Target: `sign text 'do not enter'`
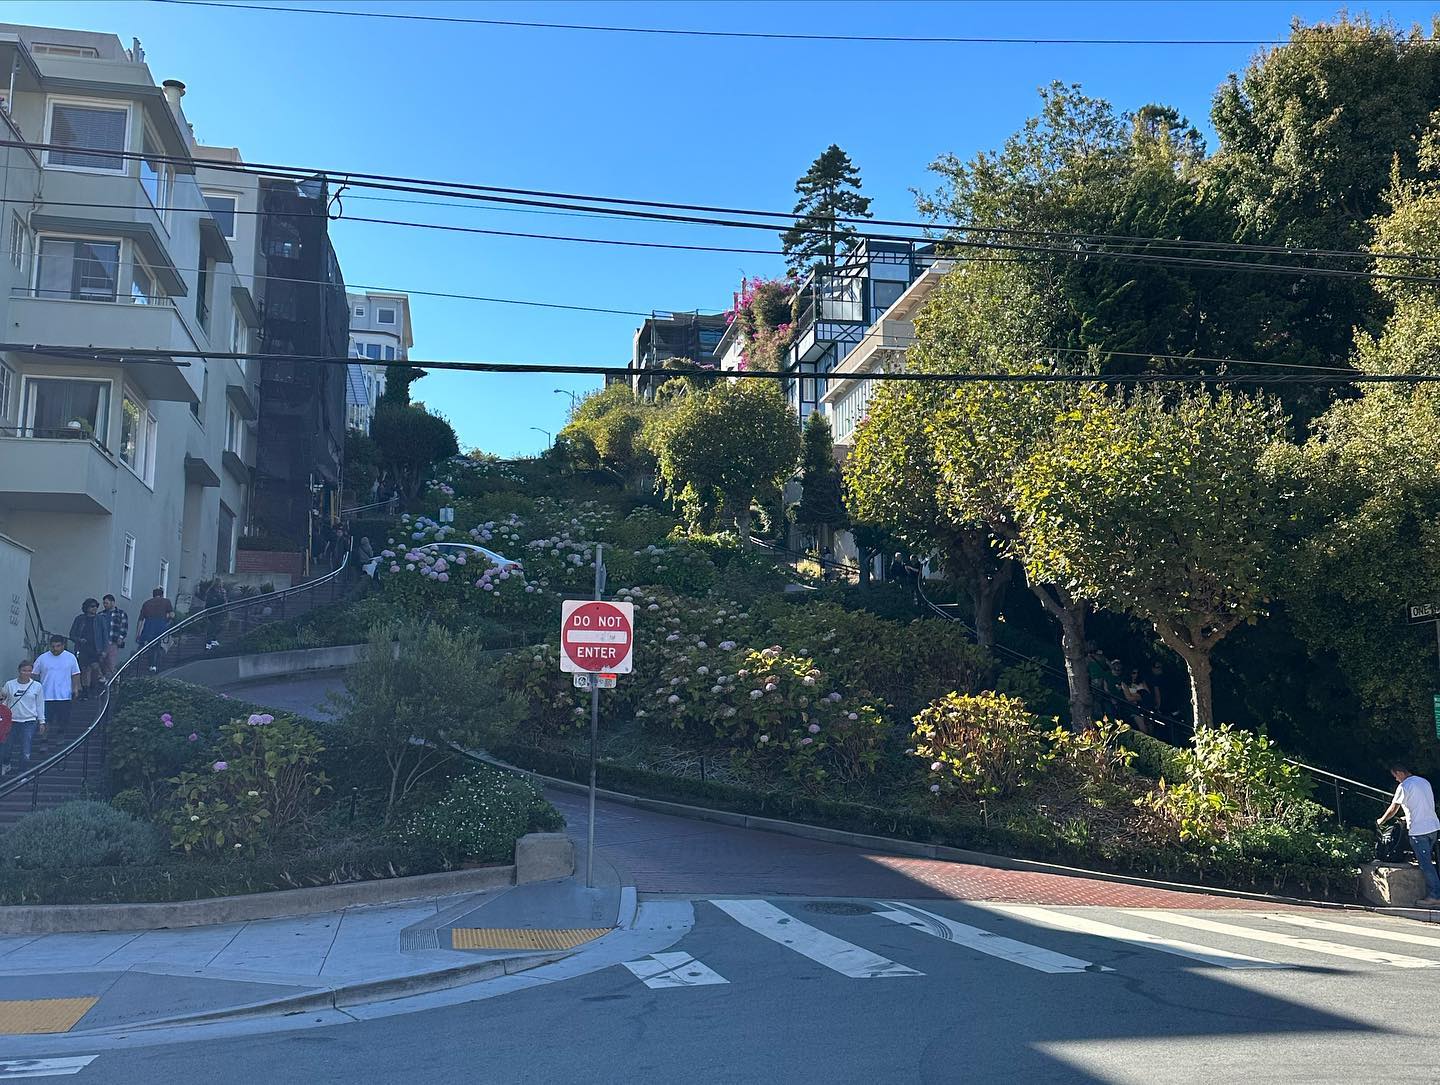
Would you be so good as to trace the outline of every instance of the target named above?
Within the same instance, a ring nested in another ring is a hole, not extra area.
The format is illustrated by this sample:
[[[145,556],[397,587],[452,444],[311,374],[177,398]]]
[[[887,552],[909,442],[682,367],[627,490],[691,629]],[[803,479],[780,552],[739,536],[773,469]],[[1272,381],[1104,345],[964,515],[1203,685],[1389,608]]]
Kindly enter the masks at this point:
[[[562,605],[561,644],[560,662],[562,671],[580,673],[630,673],[632,666],[634,629],[632,604],[624,602],[586,601],[565,601]]]

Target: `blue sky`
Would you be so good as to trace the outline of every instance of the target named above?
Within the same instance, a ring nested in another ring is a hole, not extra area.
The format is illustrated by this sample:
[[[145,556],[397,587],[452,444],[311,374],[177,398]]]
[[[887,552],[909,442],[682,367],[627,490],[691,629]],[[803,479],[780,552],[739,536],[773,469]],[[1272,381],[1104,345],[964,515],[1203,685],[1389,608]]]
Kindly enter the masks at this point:
[[[485,184],[777,210],[793,206],[793,181],[830,142],[839,143],[859,166],[878,218],[914,218],[912,188],[929,184],[925,166],[937,155],[993,148],[1035,111],[1037,88],[1058,78],[1129,110],[1154,100],[1176,106],[1207,133],[1210,97],[1228,72],[1242,69],[1253,49],[1229,46],[1128,47],[749,41],[433,24],[182,6],[138,0],[12,2],[2,10],[8,21],[108,31],[142,41],[155,79],[177,78],[189,85],[184,107],[202,142],[239,146],[248,159],[410,175]],[[1272,39],[1284,36],[1292,18],[1330,19],[1339,5],[1310,3],[495,3],[326,0],[329,8],[656,27],[839,34]],[[452,234],[341,221],[333,231],[347,282],[639,311],[725,308],[742,275],[773,275],[782,269],[778,256],[673,252]],[[623,365],[639,318],[415,297],[416,358]],[[538,451],[563,422],[570,400],[552,389],[589,390],[598,380],[434,373],[415,386],[415,395],[453,420],[463,444],[509,455]],[[762,248],[776,248],[774,235],[465,207],[428,207],[346,198],[349,213],[507,230]],[[1432,16],[1427,4],[1351,6],[1407,24]]]

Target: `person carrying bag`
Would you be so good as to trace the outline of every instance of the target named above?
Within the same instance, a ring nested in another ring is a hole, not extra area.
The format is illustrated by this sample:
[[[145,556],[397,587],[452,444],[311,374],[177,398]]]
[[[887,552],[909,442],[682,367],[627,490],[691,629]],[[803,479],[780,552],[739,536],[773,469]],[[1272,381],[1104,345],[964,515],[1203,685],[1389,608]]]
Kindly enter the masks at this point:
[[[0,695],[0,704],[5,710],[4,715],[10,717],[6,734],[0,738],[3,743],[3,753],[0,757],[0,776],[11,773],[13,753],[18,746],[20,757],[20,772],[30,768],[33,741],[37,732],[43,735],[46,728],[43,683],[33,678],[32,662],[24,659],[17,668],[17,678],[6,682]]]

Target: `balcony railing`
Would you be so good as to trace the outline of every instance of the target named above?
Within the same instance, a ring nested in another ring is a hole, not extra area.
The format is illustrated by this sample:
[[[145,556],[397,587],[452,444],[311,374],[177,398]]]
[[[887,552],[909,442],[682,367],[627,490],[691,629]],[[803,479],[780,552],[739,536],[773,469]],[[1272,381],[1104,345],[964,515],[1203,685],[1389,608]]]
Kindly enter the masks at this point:
[[[163,294],[152,295],[133,292],[127,293],[50,288],[18,286],[12,288],[10,296],[20,298],[33,298],[45,300],[76,301],[137,305],[155,307],[174,307],[173,299]]]
[[[27,426],[0,426],[0,438],[7,438],[87,441],[108,458],[113,459],[113,454],[93,433],[78,425],[71,427],[51,428]]]

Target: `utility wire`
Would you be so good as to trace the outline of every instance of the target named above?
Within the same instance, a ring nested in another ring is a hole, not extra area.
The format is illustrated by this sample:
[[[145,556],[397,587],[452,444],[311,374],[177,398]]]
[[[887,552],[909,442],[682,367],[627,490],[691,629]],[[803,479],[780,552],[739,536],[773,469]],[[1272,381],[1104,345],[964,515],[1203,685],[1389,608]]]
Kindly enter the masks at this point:
[[[326,179],[340,186],[406,192],[465,200],[581,212],[601,211],[610,216],[772,231],[787,222],[793,227],[798,217],[795,213],[728,208],[490,186],[393,175],[266,163],[250,163],[183,155],[147,154],[143,152],[90,149],[98,156],[176,164],[258,176],[276,176],[295,181]],[[1363,259],[1440,260],[1436,257],[1410,252],[1372,253],[1360,250],[1298,249],[1276,246],[1102,234],[996,226],[972,222],[881,220],[840,217],[835,221],[870,226],[894,226],[914,230],[943,230],[1012,236],[1047,237],[1069,241],[1109,241],[1160,246],[1207,248],[1219,251]],[[15,147],[35,151],[77,151],[75,147],[19,140],[0,140],[0,147]],[[721,221],[712,216],[732,214],[776,218],[780,224]],[[699,217],[630,208],[662,208],[668,211],[700,211],[709,215]],[[933,236],[891,236],[890,240],[921,242],[937,241]],[[590,207],[597,202],[618,205],[609,207]]]
[[[1291,44],[1285,39],[1204,38],[1200,39],[1161,38],[1063,38],[976,36],[864,35],[715,30],[561,23],[306,7],[296,7],[250,2],[221,2],[217,0],[151,0],[172,5],[251,11],[332,16],[425,23],[645,35],[724,39],[911,44],[1064,46],[1125,46],[1264,47]]]
[[[1211,383],[1286,385],[1415,384],[1440,383],[1440,373],[1381,374],[1356,371],[1342,374],[1265,374],[1259,375],[1159,373],[1107,374],[1036,372],[872,372],[860,374],[754,370],[723,371],[712,368],[671,369],[595,364],[577,364],[453,361],[406,358],[378,364],[414,368],[500,374],[636,375],[712,379],[826,380],[845,379],[914,382],[1115,385]],[[348,365],[358,360],[347,356],[148,349],[102,346],[79,347],[0,342],[0,351],[106,361],[149,363],[177,358],[226,359],[297,364]]]

